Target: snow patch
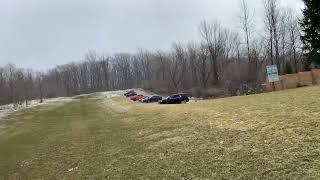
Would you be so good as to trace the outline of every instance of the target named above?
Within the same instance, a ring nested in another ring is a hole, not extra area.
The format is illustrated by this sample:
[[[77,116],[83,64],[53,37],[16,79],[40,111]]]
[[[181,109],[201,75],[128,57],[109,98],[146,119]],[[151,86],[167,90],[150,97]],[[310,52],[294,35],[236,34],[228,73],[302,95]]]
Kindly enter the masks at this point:
[[[58,105],[63,104],[69,102],[73,100],[73,98],[67,97],[60,97],[58,98],[44,99],[42,104],[41,102],[40,104],[40,100],[32,100],[28,102],[28,106],[24,103],[20,105],[9,104],[0,106],[0,119],[16,112],[23,109],[35,107],[41,105]]]

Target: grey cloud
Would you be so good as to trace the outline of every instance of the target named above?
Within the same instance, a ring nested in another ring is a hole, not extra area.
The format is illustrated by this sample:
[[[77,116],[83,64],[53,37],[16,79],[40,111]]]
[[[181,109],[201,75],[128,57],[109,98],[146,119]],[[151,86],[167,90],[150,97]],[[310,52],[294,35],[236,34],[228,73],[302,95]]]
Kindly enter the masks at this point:
[[[238,5],[240,0],[226,0],[222,1],[218,0],[27,0],[2,0],[0,10],[0,66],[10,61],[24,67],[47,68],[59,64],[82,59],[83,55],[90,49],[108,53],[121,52],[134,52],[137,47],[143,47],[149,49],[169,49],[173,41],[188,42],[186,41],[198,39],[197,26],[203,19],[219,19],[222,24],[227,27],[232,28],[236,27],[236,17],[239,10]],[[250,7],[254,10],[258,23],[263,8],[261,0],[249,0]],[[281,0],[282,5],[292,7],[298,10],[302,5],[301,0]]]

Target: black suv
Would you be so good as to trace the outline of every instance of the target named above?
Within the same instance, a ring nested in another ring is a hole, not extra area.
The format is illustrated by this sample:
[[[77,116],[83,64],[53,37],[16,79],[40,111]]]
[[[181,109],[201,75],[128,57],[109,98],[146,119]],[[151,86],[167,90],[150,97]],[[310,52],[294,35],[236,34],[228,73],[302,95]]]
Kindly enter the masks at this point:
[[[159,101],[159,104],[180,104],[184,102],[184,103],[189,102],[189,99],[187,94],[181,93],[183,94],[175,94],[170,96],[163,100]]]

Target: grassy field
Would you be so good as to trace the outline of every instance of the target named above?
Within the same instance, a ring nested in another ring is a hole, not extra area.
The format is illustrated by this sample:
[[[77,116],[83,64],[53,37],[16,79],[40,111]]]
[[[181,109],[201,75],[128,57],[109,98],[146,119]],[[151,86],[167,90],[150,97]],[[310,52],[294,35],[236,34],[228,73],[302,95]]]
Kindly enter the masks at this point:
[[[106,100],[101,97],[95,98],[88,96],[80,98],[61,106],[41,106],[23,111],[0,121],[0,179],[156,179],[305,179],[320,179],[320,87],[310,87],[279,92],[250,96],[237,97],[204,101],[181,105],[147,105],[130,102],[123,97],[115,97]]]

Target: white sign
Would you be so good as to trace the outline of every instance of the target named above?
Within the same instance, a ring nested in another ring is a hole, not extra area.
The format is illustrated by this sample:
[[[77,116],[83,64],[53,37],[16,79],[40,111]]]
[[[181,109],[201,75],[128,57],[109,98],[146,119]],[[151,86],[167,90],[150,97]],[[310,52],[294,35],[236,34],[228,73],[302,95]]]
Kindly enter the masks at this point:
[[[278,69],[276,65],[269,65],[271,66],[267,66],[267,70],[268,78],[269,82],[275,82],[279,81]]]

